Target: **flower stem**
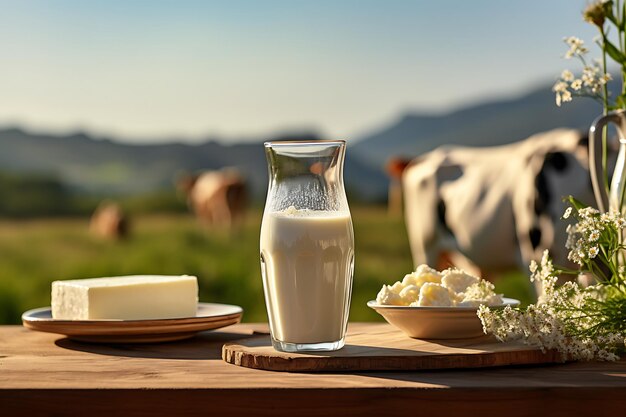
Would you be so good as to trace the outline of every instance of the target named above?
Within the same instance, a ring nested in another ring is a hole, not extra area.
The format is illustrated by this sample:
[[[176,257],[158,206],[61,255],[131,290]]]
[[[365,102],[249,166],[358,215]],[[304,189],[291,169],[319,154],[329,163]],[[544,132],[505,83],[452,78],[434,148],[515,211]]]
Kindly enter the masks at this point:
[[[620,8],[620,0],[617,1],[618,21],[619,22],[618,29],[618,36],[620,43],[620,50],[624,53],[624,46],[626,43],[626,31],[624,31],[624,24],[626,17],[626,2],[621,4]],[[626,62],[622,62],[622,89],[621,93],[623,96],[626,95]],[[621,17],[619,14],[621,10]]]
[[[608,87],[606,81],[603,85],[603,94],[604,116],[608,113],[609,108],[608,99]],[[606,76],[607,74],[607,55],[606,48],[603,44],[602,53],[602,65],[603,75]],[[603,42],[605,45],[608,41],[603,27],[599,27],[600,33],[602,37]]]

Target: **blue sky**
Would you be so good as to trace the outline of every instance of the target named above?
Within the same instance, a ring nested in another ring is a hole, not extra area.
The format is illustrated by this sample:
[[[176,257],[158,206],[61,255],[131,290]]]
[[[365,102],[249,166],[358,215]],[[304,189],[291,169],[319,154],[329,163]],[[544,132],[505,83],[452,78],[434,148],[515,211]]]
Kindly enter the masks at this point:
[[[585,0],[367,1],[75,1],[0,1],[0,125],[22,125],[33,130],[64,132],[82,129],[102,135],[122,136],[133,141],[157,140],[177,136],[193,142],[214,134],[225,138],[260,137],[284,130],[315,129],[328,138],[350,138],[390,122],[408,111],[440,112],[487,99],[521,94],[542,83],[553,81],[564,67],[577,68],[576,64],[561,58],[566,49],[561,38],[575,34],[590,43],[596,32],[580,18]]]

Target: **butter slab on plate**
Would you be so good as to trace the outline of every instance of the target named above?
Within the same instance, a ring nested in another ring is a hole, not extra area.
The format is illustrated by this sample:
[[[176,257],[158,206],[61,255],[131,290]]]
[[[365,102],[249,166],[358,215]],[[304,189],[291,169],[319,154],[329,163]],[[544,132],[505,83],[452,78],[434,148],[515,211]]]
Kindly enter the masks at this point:
[[[52,286],[51,301],[52,317],[56,319],[75,320],[113,319],[133,320],[176,318],[194,316],[197,310],[198,296],[198,288],[197,277],[186,275],[176,276],[154,275],[133,275],[129,276],[106,277],[53,281]]]
[[[148,343],[174,341],[189,338],[201,331],[212,330],[239,323],[243,314],[243,310],[240,306],[223,304],[207,303],[198,303],[196,317],[169,318],[165,319],[126,320],[67,320],[53,319],[50,307],[39,308],[27,311],[22,315],[23,325],[27,328],[38,331],[61,334],[78,341],[98,343]]]

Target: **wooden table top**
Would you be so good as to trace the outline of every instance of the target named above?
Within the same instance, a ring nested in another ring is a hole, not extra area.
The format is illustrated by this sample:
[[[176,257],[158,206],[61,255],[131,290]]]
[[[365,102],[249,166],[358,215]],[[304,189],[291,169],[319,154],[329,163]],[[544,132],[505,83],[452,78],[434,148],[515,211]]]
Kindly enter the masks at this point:
[[[451,416],[455,414],[493,416],[560,415],[622,415],[626,407],[626,359],[613,363],[574,363],[527,367],[411,372],[371,372],[310,374],[275,372],[250,369],[228,364],[221,360],[222,343],[251,335],[254,330],[265,330],[265,325],[241,324],[216,331],[203,333],[187,341],[148,345],[120,345],[114,346],[77,343],[58,335],[32,331],[19,326],[0,326],[0,416],[68,415],[74,413],[97,416],[121,412],[125,415],[269,415],[325,416],[402,415]],[[350,324],[353,330],[364,330],[388,324],[357,324]]]

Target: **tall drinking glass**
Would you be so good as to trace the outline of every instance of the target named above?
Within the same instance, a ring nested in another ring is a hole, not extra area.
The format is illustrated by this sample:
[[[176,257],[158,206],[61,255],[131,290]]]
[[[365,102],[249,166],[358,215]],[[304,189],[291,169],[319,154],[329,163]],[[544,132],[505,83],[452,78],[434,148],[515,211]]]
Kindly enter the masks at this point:
[[[273,346],[276,350],[291,352],[317,350],[335,350],[343,348],[347,326],[354,266],[354,239],[352,223],[343,181],[344,141],[321,141],[287,141],[265,142],[265,149],[269,171],[269,188],[261,227],[260,248],[261,266],[266,304]]]

